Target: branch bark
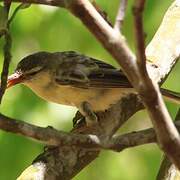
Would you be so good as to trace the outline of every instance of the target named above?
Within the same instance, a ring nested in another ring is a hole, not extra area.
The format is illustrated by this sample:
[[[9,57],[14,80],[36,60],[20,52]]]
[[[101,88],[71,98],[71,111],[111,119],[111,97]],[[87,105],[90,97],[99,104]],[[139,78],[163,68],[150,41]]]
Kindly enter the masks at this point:
[[[137,86],[137,89],[149,114],[151,118],[153,124],[158,138],[158,142],[160,146],[168,156],[175,165],[180,169],[180,137],[178,132],[173,123],[166,107],[164,103],[160,92],[159,89],[155,83],[153,83],[148,75],[146,67],[145,43],[144,41],[143,20],[143,13],[145,2],[145,0],[140,0],[136,1],[133,9],[135,22],[135,26],[137,49],[137,61],[138,69],[140,74],[139,79],[139,84],[141,84]]]
[[[0,129],[9,132],[21,135],[28,137],[30,137],[43,143],[50,146],[71,146],[69,147],[74,146],[80,147],[91,150],[109,149],[111,150],[118,151],[118,152],[123,150],[126,148],[132,147],[144,144],[153,143],[157,142],[157,140],[156,135],[153,128],[148,129],[121,135],[107,138],[103,138],[96,135],[91,134],[83,135],[85,134],[68,133],[61,131],[59,131],[51,127],[44,128],[33,125],[30,124],[22,121],[9,118],[1,114],[0,115]],[[180,121],[177,121],[176,124],[177,127],[180,131]]]
[[[114,28],[115,30],[120,32],[120,31],[122,27],[123,22],[125,17],[126,7],[127,9],[127,4],[128,0],[121,0],[120,3],[117,15],[115,21]]]
[[[4,23],[4,27],[0,27],[0,33],[1,31],[0,37],[4,36],[5,42],[3,49],[4,60],[3,63],[3,67],[1,75],[0,92],[0,103],[1,105],[2,98],[4,94],[6,87],[7,83],[7,79],[9,68],[10,63],[11,59],[11,49],[12,43],[11,36],[9,30],[8,21],[8,17],[11,4],[11,1],[4,1],[4,6],[2,10],[3,10],[4,16],[4,20],[3,18]],[[1,14],[2,16],[2,13]],[[1,29],[2,28],[4,29]]]
[[[180,171],[178,171],[178,170],[171,162],[166,155],[164,155],[159,171],[156,179],[159,180],[172,180],[179,179],[180,177]],[[179,109],[176,116],[175,121],[176,123],[180,118],[180,107]]]

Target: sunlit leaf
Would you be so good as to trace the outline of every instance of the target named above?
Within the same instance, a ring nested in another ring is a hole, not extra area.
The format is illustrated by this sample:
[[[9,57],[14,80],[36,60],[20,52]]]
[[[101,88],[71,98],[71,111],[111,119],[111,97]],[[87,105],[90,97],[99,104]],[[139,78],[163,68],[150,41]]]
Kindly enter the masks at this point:
[[[32,5],[28,3],[24,3],[20,5],[20,9],[25,9],[30,7]]]

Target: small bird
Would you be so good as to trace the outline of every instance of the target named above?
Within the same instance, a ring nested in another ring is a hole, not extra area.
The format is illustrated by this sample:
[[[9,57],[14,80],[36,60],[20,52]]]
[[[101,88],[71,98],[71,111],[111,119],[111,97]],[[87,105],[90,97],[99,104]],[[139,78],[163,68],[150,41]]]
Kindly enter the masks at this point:
[[[38,95],[44,99],[48,101],[54,102],[60,104],[68,105],[77,107],[82,115],[86,118],[87,122],[92,122],[98,120],[95,113],[99,111],[104,111],[108,109],[112,105],[117,103],[121,98],[127,94],[135,91],[131,84],[121,70],[117,69],[114,67],[99,60],[71,51],[67,51],[65,52],[57,52],[53,53],[47,52],[38,52],[30,55],[24,58],[19,62],[15,71],[12,75],[8,77],[7,88],[15,85],[21,83],[30,88]],[[176,93],[165,89],[161,89],[163,95],[169,99],[179,104],[180,102],[180,93]]]

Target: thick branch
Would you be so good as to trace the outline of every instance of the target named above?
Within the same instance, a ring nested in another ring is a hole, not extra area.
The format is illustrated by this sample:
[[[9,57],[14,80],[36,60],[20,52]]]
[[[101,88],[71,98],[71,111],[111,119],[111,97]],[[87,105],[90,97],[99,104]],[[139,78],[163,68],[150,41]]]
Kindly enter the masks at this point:
[[[150,116],[155,129],[160,147],[161,147],[176,166],[180,169],[180,137],[178,132],[174,126],[172,122],[171,118],[166,108],[160,93],[159,89],[156,84],[152,83],[151,79],[148,76],[146,68],[146,64],[145,47],[144,38],[143,25],[142,21],[143,17],[142,13],[144,8],[145,0],[139,0],[135,2],[134,8],[135,28],[137,43],[137,60],[140,76],[139,78],[141,85],[137,86],[138,89],[139,87],[139,93],[141,96],[143,100],[145,106]]]
[[[168,180],[175,179],[175,176],[179,176],[180,179],[180,173],[177,168],[173,165],[166,155],[165,154],[159,170],[158,174],[156,179],[159,180]],[[180,121],[180,107],[179,109],[175,119],[176,123],[179,119]],[[178,177],[177,178],[178,180]]]

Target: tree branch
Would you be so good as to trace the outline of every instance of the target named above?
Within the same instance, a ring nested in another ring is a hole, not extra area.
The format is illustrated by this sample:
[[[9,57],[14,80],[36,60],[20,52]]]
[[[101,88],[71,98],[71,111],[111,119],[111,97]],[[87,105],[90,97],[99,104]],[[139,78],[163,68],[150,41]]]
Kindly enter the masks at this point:
[[[4,47],[3,50],[4,57],[3,68],[1,75],[0,93],[0,104],[2,99],[2,98],[6,88],[7,83],[7,79],[9,67],[11,59],[11,51],[10,53],[12,43],[11,36],[8,30],[7,30],[4,35],[5,41]]]
[[[12,0],[12,2],[19,2],[23,3],[27,4],[25,3],[30,4],[40,4],[53,6],[62,7],[66,7],[66,3],[67,4],[72,0]],[[0,0],[1,3],[3,0]]]
[[[55,129],[51,127],[47,127],[47,128],[40,127],[27,123],[23,121],[13,119],[3,115],[4,114],[0,114],[0,129],[4,130],[4,131],[21,135],[32,138],[50,146],[77,146],[90,149],[111,149],[119,152],[119,148],[115,148],[117,142],[121,142],[121,139],[125,142],[128,137],[134,137],[135,140],[134,134],[136,136],[134,133],[127,134],[127,138],[126,138],[126,135],[125,135],[111,139],[111,137],[109,136],[101,138],[100,136],[92,134],[82,135],[84,134],[77,134],[76,131],[84,131],[89,130],[89,127],[83,127],[83,129],[77,129],[80,127],[78,127],[71,132],[73,133],[67,133],[62,131],[58,131]],[[146,137],[147,135],[146,130],[144,133],[142,130],[142,134],[146,133]],[[141,133],[137,133],[137,136],[138,137],[139,137]],[[91,131],[97,130],[93,128]],[[110,128],[111,130],[109,131],[115,131]],[[102,127],[104,126],[102,121]],[[129,146],[127,143],[125,146]],[[109,142],[112,140],[111,144]],[[99,116],[103,116],[102,114]],[[145,143],[149,143],[148,141]],[[137,144],[137,141],[136,143],[133,144]],[[151,134],[153,133],[152,131]]]
[[[156,179],[159,180],[167,180],[176,179],[174,178],[179,176],[180,179],[180,173],[176,167],[172,164],[166,155],[165,154],[159,170],[158,174]],[[176,116],[175,121],[175,123],[179,121],[180,119],[180,107],[179,109]]]
[[[134,20],[135,30],[135,34],[137,50],[137,61],[140,73],[142,74],[140,75],[146,75],[147,77],[146,64],[145,46],[144,34],[143,27],[143,13],[145,4],[145,0],[137,0],[134,5],[133,8]]]
[[[127,9],[127,4],[128,0],[121,0],[120,3],[117,15],[115,21],[114,28],[116,31],[120,31],[122,27],[123,22],[125,17],[126,7]]]
[[[161,95],[159,89],[156,84],[154,84],[148,76],[146,69],[146,58],[145,53],[144,36],[142,19],[142,15],[144,7],[145,1],[143,0],[138,0],[137,2],[136,0],[134,7],[135,27],[137,43],[137,62],[139,69],[140,76],[139,77],[140,84],[139,87],[137,86],[138,91],[150,116],[155,129],[160,147],[161,147],[176,166],[180,169],[180,138],[179,134],[177,130],[174,126],[172,122],[171,118],[166,108]]]
[[[11,49],[12,43],[11,36],[9,32],[8,19],[9,12],[11,4],[11,0],[9,1],[4,1],[4,5],[3,10],[5,14],[4,17],[4,23],[5,23],[3,28],[6,28],[4,29],[0,29],[1,33],[2,33],[1,36],[4,36],[5,40],[5,43],[3,49],[4,60],[3,63],[3,67],[1,75],[0,92],[0,103],[1,105],[2,98],[6,88],[7,83],[7,79],[9,68],[10,63],[11,59]]]
[[[61,131],[57,131],[57,130],[50,127],[45,128],[32,125],[28,123],[19,120],[15,120],[7,117],[1,114],[0,115],[0,128],[8,132],[9,132],[21,135],[28,137],[30,137],[43,143],[50,146],[76,146],[93,150],[108,149],[110,149],[116,151],[121,151],[126,148],[140,145],[149,143],[156,142],[156,138],[154,130],[152,128],[145,130],[140,131],[113,137],[114,138],[108,137],[104,137],[102,138],[96,135],[90,134],[85,135],[81,134],[72,133],[68,133]],[[177,122],[177,125],[180,129],[180,123],[178,124]]]
[[[116,151],[121,151],[127,148],[136,146],[144,144],[153,143],[157,142],[155,133],[153,129],[152,128],[148,129],[117,136],[112,137],[103,137],[103,138],[97,135],[89,134],[86,135],[73,133],[68,133],[61,131],[57,131],[57,130],[50,127],[45,128],[36,126],[22,121],[9,118],[1,114],[0,115],[0,129],[13,133],[21,135],[28,137],[30,137],[43,143],[50,146],[76,146],[92,150],[108,149]],[[178,129],[180,130],[180,121],[177,121],[176,124]]]

